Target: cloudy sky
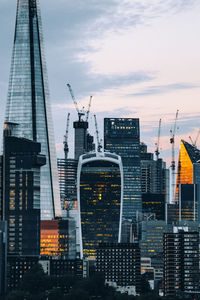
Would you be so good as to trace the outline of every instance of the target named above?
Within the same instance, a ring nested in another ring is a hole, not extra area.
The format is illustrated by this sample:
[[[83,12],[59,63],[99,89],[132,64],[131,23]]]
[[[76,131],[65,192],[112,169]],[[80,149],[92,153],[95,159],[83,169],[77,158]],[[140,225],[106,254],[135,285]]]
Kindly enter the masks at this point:
[[[93,95],[92,112],[97,115],[101,137],[103,133],[103,117],[135,117],[140,118],[141,130],[141,140],[147,143],[150,151],[154,151],[159,119],[162,118],[161,141],[161,155],[169,164],[171,155],[169,137],[177,109],[179,109],[178,129],[176,142],[177,150],[182,137],[189,142],[189,135],[195,140],[200,126],[200,43],[199,35],[200,21],[200,0],[90,0],[40,0],[48,71],[57,148],[58,156],[63,156],[62,145],[67,113],[71,112],[70,137],[70,147],[72,156],[73,141],[72,134],[73,130],[72,123],[76,118],[76,113],[70,96],[65,84],[70,83],[81,106],[87,107],[90,95]],[[2,125],[4,118],[4,112],[6,100],[16,12],[16,0],[0,0],[0,99],[1,103],[0,118]],[[92,134],[94,130],[93,115],[91,113],[90,120]],[[197,145],[200,145],[200,137]]]

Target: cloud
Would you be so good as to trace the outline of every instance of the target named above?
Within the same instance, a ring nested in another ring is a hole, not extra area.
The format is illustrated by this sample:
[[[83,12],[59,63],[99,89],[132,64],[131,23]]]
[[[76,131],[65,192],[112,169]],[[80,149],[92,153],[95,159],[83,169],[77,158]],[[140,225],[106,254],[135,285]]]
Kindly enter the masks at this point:
[[[197,85],[189,83],[174,83],[172,84],[156,86],[151,86],[142,90],[141,91],[136,93],[130,94],[127,96],[136,97],[147,96],[160,94],[167,93],[177,90],[181,90],[199,88],[200,86],[198,85]]]

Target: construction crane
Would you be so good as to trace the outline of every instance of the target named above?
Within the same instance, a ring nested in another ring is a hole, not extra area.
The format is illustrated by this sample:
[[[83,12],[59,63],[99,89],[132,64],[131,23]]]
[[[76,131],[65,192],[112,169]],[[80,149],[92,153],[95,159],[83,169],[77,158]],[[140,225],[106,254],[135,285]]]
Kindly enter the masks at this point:
[[[102,147],[102,144],[100,139],[99,138],[99,133],[98,126],[97,122],[96,115],[94,115],[95,124],[96,132],[97,146],[97,151],[100,152]]]
[[[86,122],[88,122],[89,115],[91,106],[92,96],[90,96],[90,98],[88,106],[88,110],[86,112]]]
[[[158,160],[160,152],[159,153],[160,148],[159,150],[160,139],[161,127],[161,119],[159,120],[158,135],[157,142],[155,143],[156,147],[155,155],[156,155],[157,160]]]
[[[172,194],[173,200],[174,202],[175,190],[175,175],[176,177],[175,168],[175,137],[176,133],[177,125],[178,114],[179,110],[177,110],[175,118],[174,125],[173,129],[170,130],[171,135],[170,140],[170,142],[172,146],[172,157],[171,166],[172,174],[171,172],[172,176]]]
[[[69,90],[70,94],[75,106],[76,110],[78,114],[79,121],[82,121],[81,117],[86,114],[85,113],[83,110],[79,110],[78,104],[74,96],[73,91],[70,84],[67,84],[67,86]]]
[[[65,159],[69,158],[68,157],[69,148],[68,145],[68,136],[69,124],[70,114],[69,112],[67,116],[66,131],[64,137],[64,142],[63,140],[64,147],[64,149]]]
[[[197,135],[197,136],[194,142],[192,138],[191,137],[190,135],[189,138],[192,144],[192,146],[196,147],[196,145],[200,135],[200,130],[199,128]]]

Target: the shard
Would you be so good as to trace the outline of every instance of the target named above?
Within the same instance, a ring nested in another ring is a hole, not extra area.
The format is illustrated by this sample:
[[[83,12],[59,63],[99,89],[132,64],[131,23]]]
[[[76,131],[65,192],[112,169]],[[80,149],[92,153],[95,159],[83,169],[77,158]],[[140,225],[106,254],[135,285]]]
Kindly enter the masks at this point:
[[[40,10],[38,0],[18,0],[17,5],[17,11],[15,32],[8,92],[8,96],[6,110],[6,121],[17,123],[15,135],[36,141],[41,143],[42,154],[46,155],[47,165],[41,168],[41,196],[40,201],[41,215],[41,219],[45,220],[49,220],[57,216],[61,215],[60,200],[57,169],[55,148],[52,119],[50,106],[46,64],[44,54],[42,28]]]

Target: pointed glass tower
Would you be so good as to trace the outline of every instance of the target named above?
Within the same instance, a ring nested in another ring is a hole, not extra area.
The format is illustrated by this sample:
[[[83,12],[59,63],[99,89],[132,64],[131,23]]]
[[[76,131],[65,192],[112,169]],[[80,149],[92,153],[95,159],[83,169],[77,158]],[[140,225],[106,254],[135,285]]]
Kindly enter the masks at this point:
[[[46,64],[44,55],[42,29],[40,10],[38,0],[18,0],[17,5],[16,27],[15,28],[14,43],[11,66],[6,113],[6,122],[14,122],[19,124],[16,128],[15,135],[36,141],[41,143],[42,150],[42,154],[46,155],[47,165],[41,168],[41,196],[40,200],[41,206],[41,219],[46,220],[51,219],[55,216],[61,215],[60,201],[58,179],[55,148],[52,119],[49,100],[49,95]]]
[[[179,197],[179,185],[182,184],[192,184],[196,183],[195,172],[194,174],[195,169],[194,168],[197,163],[199,164],[200,160],[200,150],[195,147],[197,146],[194,146],[183,140],[181,140],[181,142],[179,154],[178,167],[177,171],[176,188],[175,200],[178,201]]]

